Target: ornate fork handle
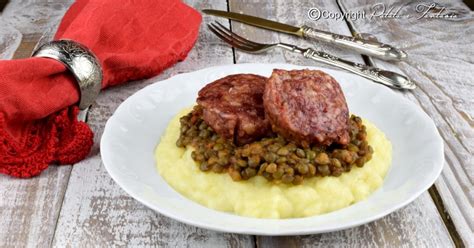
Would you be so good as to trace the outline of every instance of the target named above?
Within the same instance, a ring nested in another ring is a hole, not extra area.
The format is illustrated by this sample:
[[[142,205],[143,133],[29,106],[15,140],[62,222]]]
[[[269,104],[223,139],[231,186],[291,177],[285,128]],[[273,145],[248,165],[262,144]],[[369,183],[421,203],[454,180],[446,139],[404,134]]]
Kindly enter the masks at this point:
[[[309,48],[301,50],[304,57],[312,59],[316,61],[321,62],[341,68],[352,72],[361,76],[382,84],[395,88],[400,89],[412,89],[416,88],[415,84],[406,77],[400,74],[391,71],[381,70],[381,69],[368,66],[341,59],[326,53]]]
[[[398,61],[403,60],[408,56],[405,52],[401,50],[386,44],[374,41],[356,38],[356,37],[345,36],[311,28],[312,27],[304,26],[302,28],[304,38],[306,37],[318,40],[322,40],[328,42],[333,43],[337,45],[355,50],[361,53],[379,58],[384,60],[391,61]]]
[[[291,44],[283,43],[263,44],[250,41],[234,33],[222,25],[218,23],[209,25],[210,30],[220,38],[232,46],[238,49],[252,53],[261,53],[278,47],[293,52],[302,54],[304,57],[308,58],[344,69],[369,79],[375,82],[399,89],[412,89],[416,88],[415,84],[406,77],[400,74],[375,68],[341,59],[326,53],[314,50],[310,48],[301,48]]]

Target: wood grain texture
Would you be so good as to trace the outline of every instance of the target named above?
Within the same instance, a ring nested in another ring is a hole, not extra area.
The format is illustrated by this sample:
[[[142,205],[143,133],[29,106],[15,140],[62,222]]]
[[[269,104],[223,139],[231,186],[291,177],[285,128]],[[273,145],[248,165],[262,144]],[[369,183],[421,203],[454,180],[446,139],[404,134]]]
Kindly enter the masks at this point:
[[[70,246],[85,247],[96,246],[169,247],[250,247],[254,246],[254,236],[223,234],[202,229],[183,224],[158,214],[144,206],[124,192],[109,176],[102,164],[99,152],[99,142],[106,121],[121,102],[138,90],[151,83],[181,73],[195,70],[214,65],[233,63],[232,50],[216,41],[203,25],[210,20],[205,17],[198,42],[186,60],[175,65],[156,78],[151,80],[130,83],[126,85],[112,88],[101,93],[96,103],[91,109],[87,121],[95,132],[95,143],[91,155],[86,159],[78,164],[74,165],[56,230],[53,246],[57,247]],[[217,8],[226,9],[226,3],[222,1],[187,1],[197,9],[210,8]]]
[[[359,19],[354,23],[358,32],[375,34],[382,41],[389,42],[406,50],[409,55],[408,61],[395,65],[375,60],[376,66],[394,70],[396,69],[409,76],[417,83],[418,89],[414,91],[405,93],[406,97],[420,105],[425,112],[432,118],[445,142],[445,164],[442,174],[435,184],[437,190],[442,198],[444,206],[456,229],[465,245],[469,247],[474,247],[474,212],[473,208],[474,198],[474,189],[473,185],[474,175],[474,70],[474,18],[471,11],[460,1],[436,1],[441,5],[451,9],[456,8],[458,14],[468,13],[468,15],[457,21],[442,19],[416,19],[420,14],[416,12],[416,6],[419,2],[406,5],[405,1],[386,1],[387,9],[391,7],[402,9],[401,14],[410,14],[413,18],[381,19]],[[368,12],[376,1],[371,0],[347,1],[347,7],[355,11],[364,10]]]
[[[0,174],[0,247],[47,247],[51,244],[66,188],[72,167],[67,165],[61,166],[52,165],[38,177],[27,179],[19,179]],[[65,1],[56,3],[54,8],[47,10],[49,14],[45,15],[44,8],[49,8],[51,4],[43,1],[27,2],[27,1],[9,3],[1,14],[2,22],[21,33],[19,46],[16,42],[6,41],[10,44],[2,44],[2,46],[15,46],[16,52],[10,57],[4,57],[4,59],[29,57],[38,40],[42,37],[50,37],[58,18],[62,16],[69,4]],[[37,6],[36,9],[30,6]],[[24,11],[26,7],[30,8]]]
[[[409,244],[414,246],[431,247],[450,247],[454,245],[438,212],[428,193],[423,193],[423,195],[410,205],[386,217],[366,225],[342,231],[318,235],[282,237],[257,237],[257,245],[263,247],[304,247],[349,246],[353,247],[400,246]],[[295,20],[295,16],[306,18],[305,12],[313,7],[317,7],[321,10],[326,10],[336,13],[340,11],[335,1],[331,2],[325,1],[287,1],[283,4],[279,1],[272,1],[272,3],[262,2],[258,4],[253,1],[230,1],[230,7],[232,11],[255,14],[264,17],[276,19],[280,21],[289,22]],[[275,62],[285,62],[297,64],[323,66],[306,60],[301,55],[291,56],[286,55],[282,56],[277,52],[270,52],[266,55],[249,55],[236,51],[236,63],[253,61],[254,62],[268,61]],[[308,23],[318,28],[346,35],[351,35],[345,22],[329,19],[322,19],[315,23]],[[255,40],[261,39],[259,30],[238,24],[232,23],[233,30]],[[263,40],[273,39],[278,41],[283,39],[293,44],[309,45],[307,41],[279,34],[269,33]],[[362,62],[361,56],[352,55],[344,50],[328,46],[324,51],[358,62]]]
[[[59,23],[62,17],[72,2],[72,0],[58,0],[54,1],[40,0],[26,0],[24,1],[10,1],[2,12],[1,17],[7,24],[14,27],[21,32],[23,39],[14,56],[14,59],[30,57],[31,53],[37,42],[41,38],[45,32],[50,32],[52,25],[55,26]]]
[[[45,247],[49,246],[52,240],[57,219],[59,215],[64,194],[67,186],[69,175],[71,170],[71,166],[52,166],[39,176],[31,179],[22,179],[12,178],[0,174],[0,217],[0,247]]]
[[[354,228],[341,231],[317,235],[277,237],[269,237],[267,236],[257,237],[257,246],[262,248],[310,247],[444,247],[454,247],[439,217],[432,218],[438,214],[436,207],[432,204],[425,204],[431,201],[429,194],[423,194],[420,198],[406,207],[372,223]]]

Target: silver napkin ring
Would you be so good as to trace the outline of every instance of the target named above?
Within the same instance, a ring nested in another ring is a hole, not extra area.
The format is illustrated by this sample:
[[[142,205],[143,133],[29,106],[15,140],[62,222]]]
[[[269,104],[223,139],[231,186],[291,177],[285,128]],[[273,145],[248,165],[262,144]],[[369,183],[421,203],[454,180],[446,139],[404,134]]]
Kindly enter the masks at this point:
[[[54,41],[48,42],[42,45],[33,52],[33,57],[42,57],[54,59],[64,64],[74,76],[78,84],[80,91],[80,95],[79,108],[82,110],[87,108],[93,104],[99,94],[103,77],[102,70],[98,59],[88,48],[74,41],[68,40],[56,40]]]

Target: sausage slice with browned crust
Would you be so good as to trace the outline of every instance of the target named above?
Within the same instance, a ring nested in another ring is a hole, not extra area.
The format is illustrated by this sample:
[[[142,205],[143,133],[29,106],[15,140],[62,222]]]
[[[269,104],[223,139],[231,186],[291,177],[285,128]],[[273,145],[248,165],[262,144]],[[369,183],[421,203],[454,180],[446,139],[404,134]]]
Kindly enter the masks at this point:
[[[349,132],[349,112],[345,98],[339,84],[330,75],[318,70],[288,70],[275,69],[268,81],[265,90],[263,98],[266,115],[272,126],[273,130],[288,139],[293,140],[297,143],[307,146],[314,143],[324,145],[329,145],[333,143],[346,144],[350,141]]]
[[[269,123],[265,118],[263,103],[263,94],[267,78],[252,74],[236,74],[227,76],[210,83],[200,90],[198,94],[197,103],[203,107],[203,119],[214,131],[224,138],[232,140],[236,144],[240,145],[249,143],[257,140],[265,136],[271,131],[271,127]]]

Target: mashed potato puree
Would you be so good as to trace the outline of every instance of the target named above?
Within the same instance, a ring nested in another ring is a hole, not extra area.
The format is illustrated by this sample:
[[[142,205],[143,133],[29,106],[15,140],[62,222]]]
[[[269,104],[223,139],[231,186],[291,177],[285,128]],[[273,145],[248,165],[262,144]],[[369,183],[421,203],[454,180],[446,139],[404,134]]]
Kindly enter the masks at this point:
[[[364,199],[381,186],[384,178],[390,166],[392,149],[390,141],[385,137],[384,133],[366,120],[362,120],[367,129],[369,144],[374,148],[373,158],[361,168],[354,166],[351,171],[338,177],[321,177],[305,178],[301,185],[275,184],[260,176],[252,177],[251,179],[237,182],[233,181],[227,173],[219,174],[211,172],[202,172],[191,157],[192,148],[179,148],[175,144],[180,134],[180,125],[179,118],[187,114],[192,109],[185,109],[173,118],[156,149],[155,156],[157,163],[157,168],[162,177],[176,190],[188,198],[212,209],[233,213],[244,216],[263,218],[288,218],[303,217],[321,214],[341,209]]]

